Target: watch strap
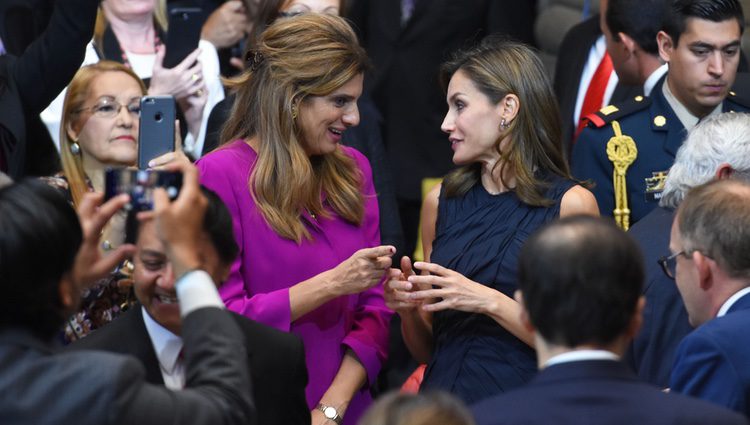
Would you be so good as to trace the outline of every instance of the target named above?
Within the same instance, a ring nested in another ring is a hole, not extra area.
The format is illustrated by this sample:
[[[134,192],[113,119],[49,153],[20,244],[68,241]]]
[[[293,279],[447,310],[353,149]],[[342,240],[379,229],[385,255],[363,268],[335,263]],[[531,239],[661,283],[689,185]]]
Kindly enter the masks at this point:
[[[335,407],[323,404],[324,403],[318,403],[316,409],[322,412],[326,418],[332,421],[338,425],[341,425],[343,421],[343,417],[339,415],[338,411]]]

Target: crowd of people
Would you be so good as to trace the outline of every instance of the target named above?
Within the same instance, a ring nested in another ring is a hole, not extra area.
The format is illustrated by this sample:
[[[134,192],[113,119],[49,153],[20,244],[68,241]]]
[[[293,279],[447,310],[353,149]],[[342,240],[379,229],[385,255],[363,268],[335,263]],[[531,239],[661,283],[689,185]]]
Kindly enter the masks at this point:
[[[598,11],[567,32],[553,78],[535,51],[532,30],[536,2],[501,0],[193,0],[39,0],[46,22],[23,51],[2,24],[12,8],[0,9],[0,291],[0,409],[3,424],[113,423],[445,425],[626,423],[745,424],[750,420],[750,345],[743,336],[750,319],[750,113],[741,43],[745,20],[740,0],[599,0]],[[106,177],[141,164],[142,98],[162,95],[174,98],[174,151],[150,159],[138,175],[179,176],[180,188],[142,187],[118,195]],[[199,6],[201,39],[176,66],[165,66],[170,9]],[[145,195],[149,207],[130,202]]]

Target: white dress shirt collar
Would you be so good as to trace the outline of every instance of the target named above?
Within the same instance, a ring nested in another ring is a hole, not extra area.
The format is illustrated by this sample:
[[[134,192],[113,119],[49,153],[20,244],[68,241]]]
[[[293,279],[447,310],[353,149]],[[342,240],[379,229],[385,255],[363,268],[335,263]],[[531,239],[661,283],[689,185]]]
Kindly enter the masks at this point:
[[[716,317],[721,317],[727,314],[730,308],[741,298],[750,293],[750,287],[746,287],[741,290],[737,292],[724,302],[720,308],[718,312]]]
[[[572,362],[594,360],[606,360],[619,361],[620,357],[612,352],[604,350],[584,349],[586,350],[575,350],[556,355],[552,357],[544,364],[543,368],[559,364]]]
[[[147,313],[146,309],[142,307],[142,312],[144,323],[159,362],[160,368],[166,387],[175,390],[184,388],[185,377],[184,364],[180,356],[183,346],[183,342],[181,338],[159,324]]]
[[[658,81],[666,74],[668,70],[668,64],[663,64],[652,73],[646,80],[643,87],[645,97],[646,96],[650,96],[651,92]]]

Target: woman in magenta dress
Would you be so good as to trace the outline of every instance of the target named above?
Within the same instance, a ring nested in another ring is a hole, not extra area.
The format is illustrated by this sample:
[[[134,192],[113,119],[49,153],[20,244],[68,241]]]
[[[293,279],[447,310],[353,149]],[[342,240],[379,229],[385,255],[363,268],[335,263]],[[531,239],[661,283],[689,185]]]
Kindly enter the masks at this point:
[[[363,154],[339,144],[342,132],[360,121],[356,102],[361,93],[366,57],[349,25],[340,17],[312,14],[278,20],[265,31],[255,49],[248,54],[248,68],[234,83],[238,96],[222,136],[223,146],[198,162],[202,183],[222,197],[233,216],[235,235],[241,252],[220,292],[228,308],[260,322],[297,334],[305,344],[309,377],[307,397],[314,425],[331,421],[353,425],[370,402],[369,389],[386,357],[390,311],[384,304],[382,282],[395,251],[393,246],[379,246],[379,217],[370,166]]]

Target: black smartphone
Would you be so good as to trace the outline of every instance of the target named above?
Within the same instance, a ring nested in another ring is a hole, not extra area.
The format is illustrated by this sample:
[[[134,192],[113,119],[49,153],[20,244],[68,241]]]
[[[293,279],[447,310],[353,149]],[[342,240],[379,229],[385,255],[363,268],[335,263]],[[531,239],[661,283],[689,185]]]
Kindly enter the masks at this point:
[[[176,107],[174,98],[170,95],[159,95],[157,96],[143,96],[140,103],[141,109],[139,121],[138,167],[143,170],[148,168],[148,162],[156,157],[175,150],[175,121]]]
[[[168,29],[166,39],[166,51],[162,66],[165,68],[172,68],[180,63],[192,52],[198,47],[203,21],[203,13],[201,8],[175,8],[170,11]]]
[[[165,189],[170,199],[175,199],[178,195],[182,185],[182,174],[178,172],[173,172],[158,170],[139,170],[127,168],[110,168],[105,171],[105,201],[123,193],[130,194],[130,202],[124,208],[128,211],[143,211],[153,209],[153,188],[161,187]]]

